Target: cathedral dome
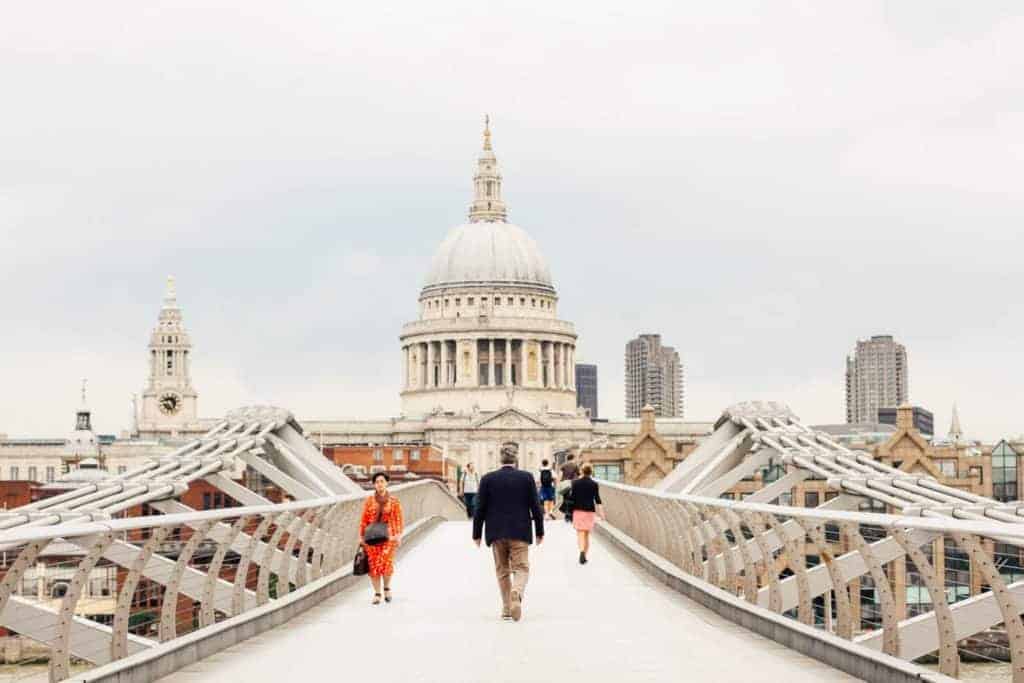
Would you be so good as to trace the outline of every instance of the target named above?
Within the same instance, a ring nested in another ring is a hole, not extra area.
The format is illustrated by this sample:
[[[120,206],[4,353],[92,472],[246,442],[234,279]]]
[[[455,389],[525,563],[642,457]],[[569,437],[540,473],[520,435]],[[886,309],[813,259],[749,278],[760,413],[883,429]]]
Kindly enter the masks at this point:
[[[436,289],[464,285],[514,285],[543,289],[555,293],[548,266],[536,242],[523,230],[516,225],[504,222],[472,222],[460,226],[451,231],[436,251],[422,293],[427,294]]]

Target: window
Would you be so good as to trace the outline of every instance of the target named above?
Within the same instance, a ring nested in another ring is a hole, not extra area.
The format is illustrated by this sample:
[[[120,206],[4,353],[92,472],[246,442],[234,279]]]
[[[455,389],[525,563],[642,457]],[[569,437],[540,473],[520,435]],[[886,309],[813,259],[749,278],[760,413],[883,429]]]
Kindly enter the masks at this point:
[[[202,494],[202,501],[203,509],[207,510],[211,509],[212,505],[212,496],[210,492],[206,492]]]
[[[446,307],[450,305],[450,301],[449,299],[445,299],[444,302],[444,304]]]
[[[467,300],[467,305],[472,306],[474,305],[474,297],[468,297]]]
[[[501,302],[500,297],[495,296],[493,300],[495,306],[500,306],[501,304]]]
[[[51,466],[46,468],[46,482],[52,483],[55,479],[55,468]]]
[[[991,461],[992,465],[992,476],[993,498],[1001,502],[1013,501],[1018,499],[1017,480],[1017,471],[1018,455],[1004,439],[993,449]]]
[[[507,300],[507,305],[514,305],[514,298],[512,297],[508,297]]]
[[[457,307],[461,305],[461,298],[459,297],[458,296],[455,300],[455,304]]]
[[[383,460],[383,450],[380,448],[375,448],[373,452],[373,461],[376,463],[381,463]]]
[[[420,459],[420,450],[418,449],[413,449],[410,454],[410,460],[413,461],[419,461]]]
[[[956,460],[950,459],[945,459],[936,461],[941,472],[945,476],[955,478],[957,475],[957,465]]]
[[[531,306],[536,307],[536,299],[531,299]]]
[[[619,463],[600,463],[594,465],[594,472],[593,476],[598,479],[615,482],[621,482],[623,478],[623,466]]]
[[[398,448],[392,449],[392,458],[394,462],[399,462],[403,461],[404,457],[402,449]]]
[[[488,300],[487,297],[481,297],[481,303],[482,305],[486,305]]]
[[[806,491],[804,497],[805,507],[809,508],[813,508],[819,506],[819,493],[816,491]]]
[[[10,466],[10,480],[19,480],[19,466]]]
[[[494,384],[497,386],[503,386],[504,382],[504,367],[502,363],[495,363],[495,380]]]
[[[526,301],[525,297],[521,297],[520,300],[520,304],[521,306],[525,306],[526,305]]]
[[[38,472],[37,467],[31,465],[28,469],[28,479],[32,481],[36,481]]]

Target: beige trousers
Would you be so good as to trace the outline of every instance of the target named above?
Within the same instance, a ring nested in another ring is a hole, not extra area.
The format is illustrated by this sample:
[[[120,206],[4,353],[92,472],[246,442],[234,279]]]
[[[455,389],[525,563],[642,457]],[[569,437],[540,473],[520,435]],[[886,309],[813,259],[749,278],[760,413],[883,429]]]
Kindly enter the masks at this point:
[[[520,540],[497,540],[491,545],[495,563],[496,575],[501,594],[503,607],[507,610],[511,607],[510,595],[513,590],[519,593],[522,600],[529,575],[529,544]]]

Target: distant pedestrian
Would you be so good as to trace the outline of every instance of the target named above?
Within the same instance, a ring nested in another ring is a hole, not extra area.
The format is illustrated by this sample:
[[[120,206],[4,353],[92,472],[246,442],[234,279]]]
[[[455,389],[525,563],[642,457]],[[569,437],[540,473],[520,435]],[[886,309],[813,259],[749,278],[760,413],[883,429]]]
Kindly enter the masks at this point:
[[[517,621],[521,620],[523,596],[529,575],[529,547],[535,531],[537,544],[542,544],[544,535],[544,521],[535,481],[530,473],[516,469],[516,456],[514,452],[502,451],[501,468],[487,474],[481,479],[476,501],[472,537],[478,547],[486,526],[486,544],[492,548],[497,579],[503,604],[501,618]]]
[[[359,526],[359,537],[366,553],[369,565],[369,575],[374,591],[373,605],[378,605],[381,600],[381,583],[383,579],[384,601],[391,602],[391,581],[394,570],[394,555],[401,543],[401,536],[404,529],[402,508],[399,500],[388,493],[389,476],[382,472],[378,472],[373,475],[374,493],[365,502]],[[386,532],[380,525],[386,526]]]
[[[584,464],[581,470],[582,476],[572,482],[571,489],[573,526],[577,533],[579,552],[579,564],[586,564],[588,560],[587,555],[590,545],[590,533],[595,523],[595,515],[600,515],[601,519],[606,519],[597,482],[591,478],[593,470],[591,464]]]
[[[474,515],[474,505],[480,482],[479,476],[475,471],[474,465],[470,462],[466,466],[461,478],[459,488],[465,504],[468,518],[472,519]]]
[[[570,453],[561,468],[561,472],[560,485],[563,496],[563,502],[559,509],[571,506],[569,491],[571,484],[579,475],[579,469],[575,461],[575,456]],[[565,513],[565,522],[571,522],[571,510]]]
[[[540,472],[540,499],[543,505],[545,516],[550,519],[554,520],[555,516],[553,512],[556,492],[555,485],[555,476],[553,471],[549,466],[549,461],[544,458]]]

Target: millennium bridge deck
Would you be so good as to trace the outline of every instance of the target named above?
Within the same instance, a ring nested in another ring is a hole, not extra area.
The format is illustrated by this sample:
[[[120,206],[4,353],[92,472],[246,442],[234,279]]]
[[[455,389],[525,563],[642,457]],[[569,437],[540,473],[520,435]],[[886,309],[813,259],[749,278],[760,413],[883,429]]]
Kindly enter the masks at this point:
[[[370,605],[371,591],[365,579],[282,626],[243,642],[160,680],[164,683],[195,683],[199,681],[277,682],[284,680],[462,681],[587,680],[650,681],[674,678],[698,681],[784,680],[788,682],[857,680],[740,627],[664,586],[607,542],[595,537],[588,566],[578,565],[574,531],[562,521],[549,523],[545,544],[531,551],[531,573],[521,623],[502,622],[490,550],[471,545],[468,522],[445,522],[414,543],[398,562],[394,585],[396,598],[392,604]]]

